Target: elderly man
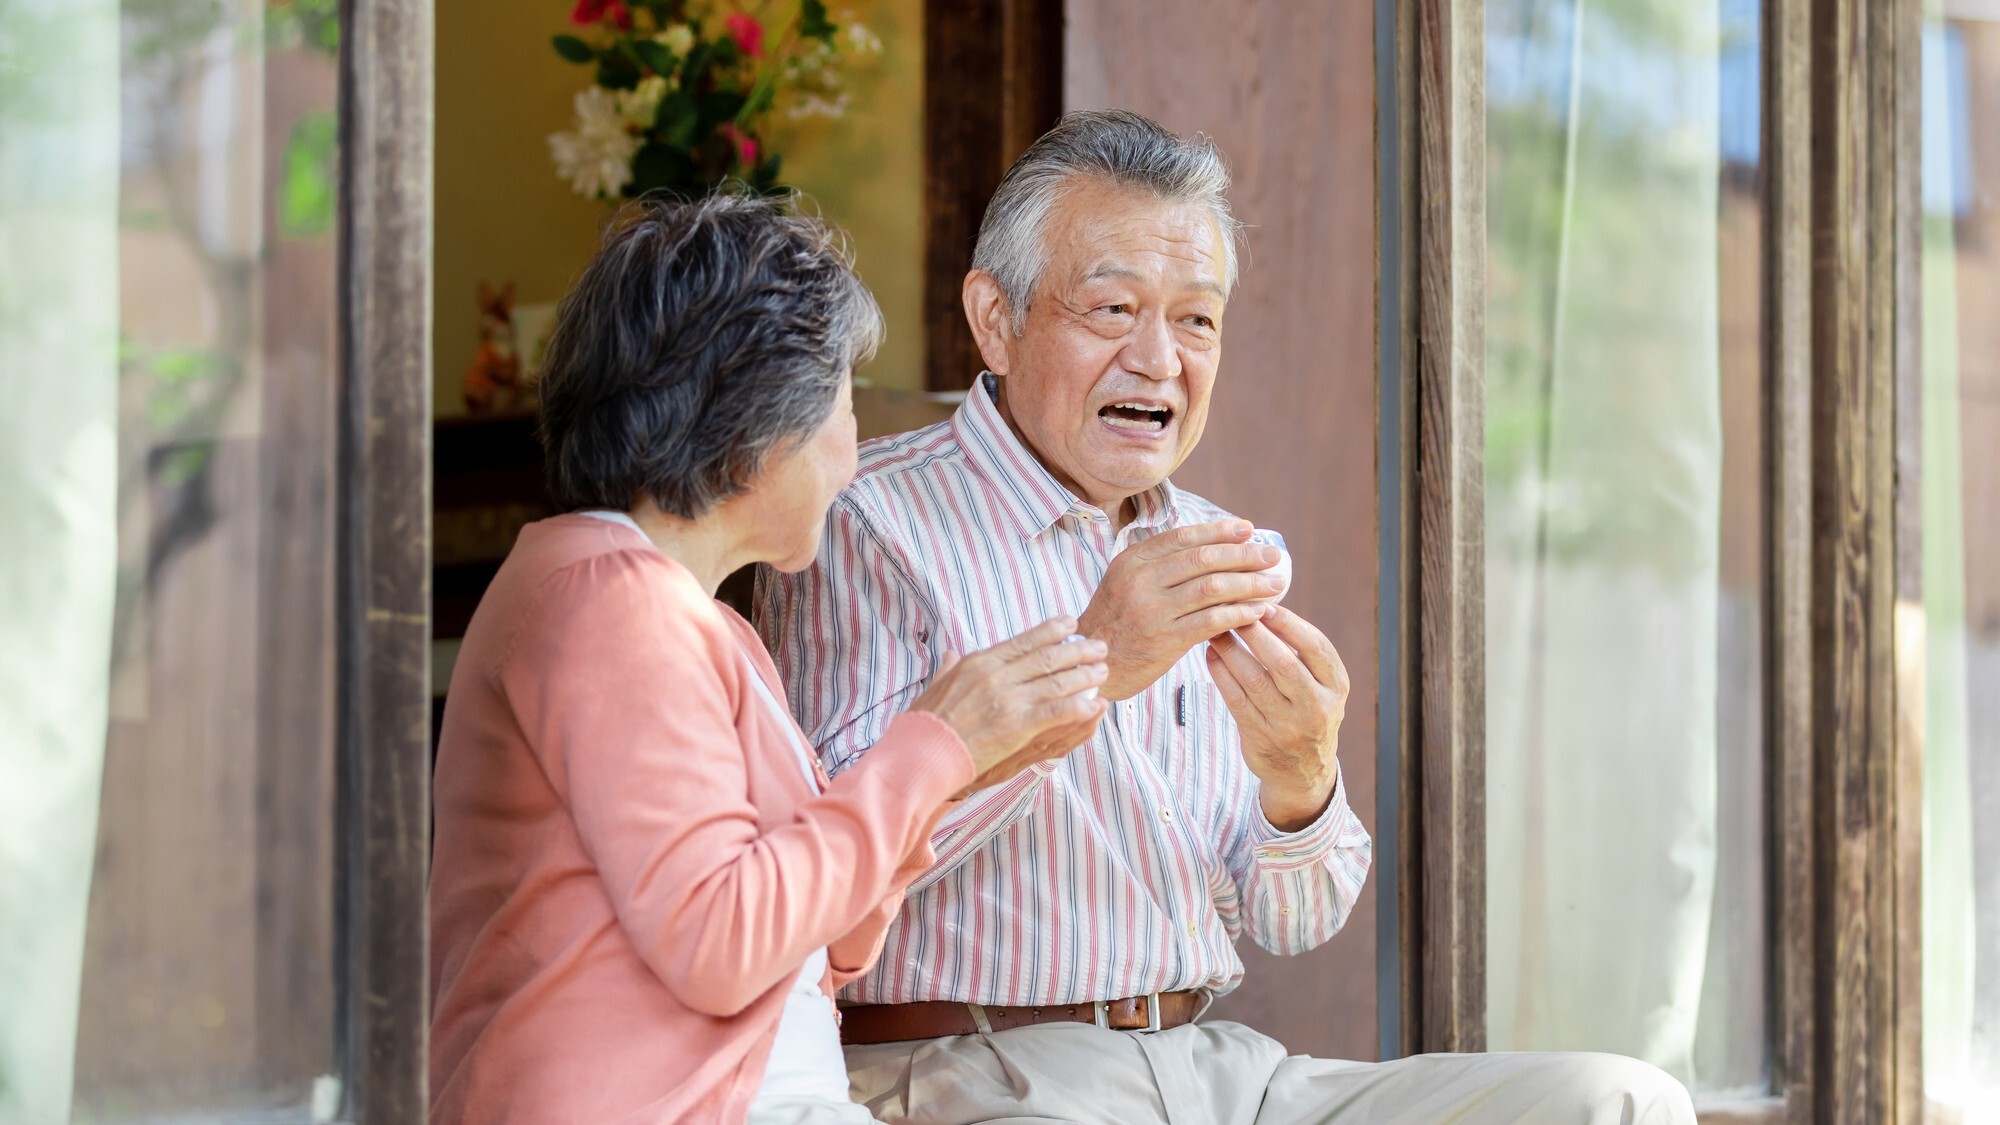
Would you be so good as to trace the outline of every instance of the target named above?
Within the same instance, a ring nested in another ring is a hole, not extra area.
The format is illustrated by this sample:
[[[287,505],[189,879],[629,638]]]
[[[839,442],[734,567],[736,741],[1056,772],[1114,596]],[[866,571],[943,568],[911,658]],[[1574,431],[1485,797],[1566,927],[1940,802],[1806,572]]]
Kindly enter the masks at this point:
[[[963,292],[966,315],[988,369],[950,422],[863,446],[858,476],[834,505],[817,565],[796,576],[760,575],[759,625],[788,682],[793,708],[834,774],[857,761],[950,653],[980,649],[1058,613],[1078,614],[1081,632],[1109,643],[1108,713],[1097,729],[1058,731],[1051,738],[1090,741],[1063,760],[1040,762],[950,808],[932,834],[937,863],[913,885],[875,972],[846,991],[843,1033],[854,1096],[885,1122],[1043,1121],[1207,1125],[1396,1121],[1693,1122],[1686,1091],[1654,1067],[1606,1055],[1430,1056],[1371,1065],[1288,1056],[1282,1045],[1240,1024],[1193,1021],[1243,973],[1232,944],[1243,930],[1269,951],[1298,954],[1330,938],[1347,918],[1369,868],[1370,840],[1349,806],[1335,755],[1349,682],[1333,645],[1312,625],[1274,603],[1276,550],[1250,542],[1252,528],[1168,481],[1201,438],[1222,350],[1224,311],[1236,278],[1235,226],[1224,197],[1228,174],[1210,142],[1178,137],[1134,113],[1072,113],[1014,164],[989,205]]]

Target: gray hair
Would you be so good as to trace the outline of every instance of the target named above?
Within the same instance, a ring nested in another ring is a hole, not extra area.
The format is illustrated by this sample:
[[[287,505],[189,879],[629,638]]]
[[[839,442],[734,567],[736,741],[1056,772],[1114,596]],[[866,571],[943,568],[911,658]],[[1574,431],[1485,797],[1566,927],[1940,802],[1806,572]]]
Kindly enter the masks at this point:
[[[673,515],[692,520],[749,487],[771,453],[787,442],[803,442],[826,421],[849,372],[872,357],[886,331],[877,303],[853,271],[843,238],[834,227],[799,212],[794,201],[725,193],[690,202],[646,201],[627,207],[560,306],[539,379],[541,437],[551,498],[560,511],[599,507],[627,509],[643,494]]]
[[[972,261],[973,268],[992,275],[1005,294],[1016,334],[1023,329],[1026,313],[1050,257],[1045,233],[1054,204],[1074,178],[1085,177],[1149,193],[1166,202],[1206,204],[1215,218],[1223,243],[1226,293],[1234,290],[1241,225],[1232,215],[1225,195],[1231,178],[1216,145],[1203,134],[1180,137],[1140,114],[1121,110],[1087,110],[1068,113],[1019,157],[1006,173],[984,213]]]

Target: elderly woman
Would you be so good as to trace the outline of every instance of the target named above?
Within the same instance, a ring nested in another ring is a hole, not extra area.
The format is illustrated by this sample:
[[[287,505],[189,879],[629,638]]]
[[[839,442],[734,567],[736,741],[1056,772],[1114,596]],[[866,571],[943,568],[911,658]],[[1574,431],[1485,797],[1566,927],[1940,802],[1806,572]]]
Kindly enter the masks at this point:
[[[957,797],[1072,749],[1095,729],[1106,653],[1101,642],[1065,643],[1076,623],[1059,619],[945,667],[857,768],[829,782],[790,716],[773,665],[750,625],[712,596],[725,575],[752,562],[794,572],[815,560],[828,506],[856,468],[850,372],[874,352],[882,318],[826,227],[781,205],[728,195],[694,204],[642,206],[616,227],[562,305],[540,383],[549,484],[562,515],[526,527],[474,616],[453,672],[436,773],[436,845],[431,889],[432,1121],[458,1123],[868,1122],[848,1097],[831,992],[869,967],[906,884],[931,863],[930,829]]]

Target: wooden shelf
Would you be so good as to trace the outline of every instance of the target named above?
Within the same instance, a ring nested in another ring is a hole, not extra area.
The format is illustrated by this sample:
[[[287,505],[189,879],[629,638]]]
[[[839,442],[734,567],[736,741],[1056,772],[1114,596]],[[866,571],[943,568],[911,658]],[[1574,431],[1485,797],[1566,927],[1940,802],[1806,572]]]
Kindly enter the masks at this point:
[[[535,434],[537,416],[530,412],[438,418],[433,430],[433,544],[432,611],[433,637],[443,639],[461,637],[474,609],[523,526],[552,512],[544,483],[542,451]]]

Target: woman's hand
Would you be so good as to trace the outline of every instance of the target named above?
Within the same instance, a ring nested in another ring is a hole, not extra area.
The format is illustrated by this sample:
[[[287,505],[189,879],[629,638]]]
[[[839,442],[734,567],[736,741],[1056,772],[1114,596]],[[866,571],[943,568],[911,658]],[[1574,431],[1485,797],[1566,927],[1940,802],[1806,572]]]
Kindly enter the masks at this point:
[[[1055,618],[1009,640],[962,658],[948,653],[926,689],[909,710],[931,712],[954,729],[968,748],[978,774],[961,796],[1006,780],[1036,763],[1063,756],[1090,738],[1108,705],[1094,693],[1107,679],[1106,644],[1097,640],[1066,642],[1076,627],[1074,617]]]

